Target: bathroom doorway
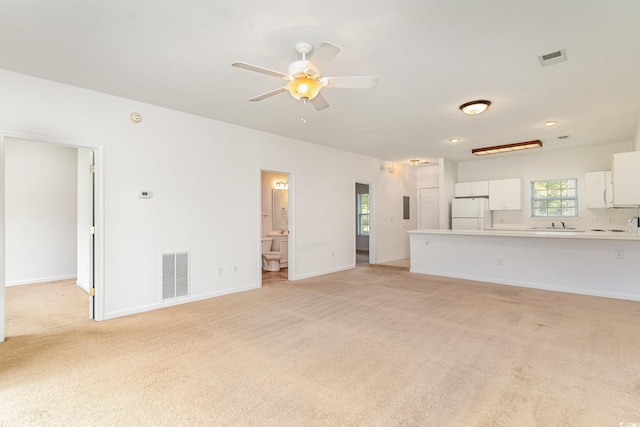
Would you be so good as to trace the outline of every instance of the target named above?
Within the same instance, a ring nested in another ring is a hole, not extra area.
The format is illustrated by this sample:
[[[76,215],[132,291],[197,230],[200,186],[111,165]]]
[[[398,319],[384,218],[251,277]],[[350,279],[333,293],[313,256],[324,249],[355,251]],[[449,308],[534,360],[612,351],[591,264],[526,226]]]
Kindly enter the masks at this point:
[[[370,250],[370,238],[372,230],[371,200],[370,184],[355,182],[355,193],[356,215],[355,219],[356,225],[355,246],[356,250],[355,257],[357,266],[371,263]]]
[[[293,204],[291,198],[291,188],[292,174],[283,171],[261,170],[261,224],[260,237],[261,242],[260,263],[262,282],[262,286],[292,280],[293,270],[292,265],[292,217],[291,212]]]

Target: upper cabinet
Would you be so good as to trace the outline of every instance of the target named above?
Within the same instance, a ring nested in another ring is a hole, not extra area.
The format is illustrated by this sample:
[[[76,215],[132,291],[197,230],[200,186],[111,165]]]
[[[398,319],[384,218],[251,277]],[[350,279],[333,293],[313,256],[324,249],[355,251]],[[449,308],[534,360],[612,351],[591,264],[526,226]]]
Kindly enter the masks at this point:
[[[489,188],[488,181],[475,181],[473,182],[469,182],[455,183],[454,190],[454,196],[458,198],[459,197],[487,197],[489,194]]]
[[[613,199],[614,206],[640,206],[640,151],[635,152],[619,153],[612,154]]]
[[[596,171],[594,172],[588,172],[585,174],[586,204],[587,208],[608,208],[613,207],[612,175],[611,171]]]
[[[522,178],[513,178],[509,179],[493,180],[489,181],[489,204],[490,210],[519,210],[523,208],[522,187]]]

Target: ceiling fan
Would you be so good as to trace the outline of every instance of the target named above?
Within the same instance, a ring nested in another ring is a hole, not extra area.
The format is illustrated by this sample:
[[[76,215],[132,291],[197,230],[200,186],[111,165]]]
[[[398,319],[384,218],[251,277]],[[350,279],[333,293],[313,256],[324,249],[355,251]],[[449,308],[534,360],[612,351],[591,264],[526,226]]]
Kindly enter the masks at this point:
[[[373,88],[377,86],[378,76],[328,77],[322,77],[322,71],[337,55],[341,51],[339,47],[327,42],[322,42],[310,60],[306,58],[313,49],[312,44],[305,42],[295,44],[296,51],[301,55],[302,59],[292,62],[288,67],[288,73],[284,73],[242,62],[233,62],[232,66],[281,78],[288,82],[284,86],[249,99],[249,101],[259,101],[281,93],[287,91],[295,98],[304,102],[310,101],[316,110],[322,110],[330,106],[321,93],[322,88]]]

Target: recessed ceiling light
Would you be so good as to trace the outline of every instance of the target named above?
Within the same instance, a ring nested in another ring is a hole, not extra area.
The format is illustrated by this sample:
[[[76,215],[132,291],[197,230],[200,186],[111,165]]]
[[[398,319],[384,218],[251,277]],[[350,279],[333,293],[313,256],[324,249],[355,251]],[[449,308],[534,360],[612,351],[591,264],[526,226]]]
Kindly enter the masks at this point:
[[[454,144],[460,142],[460,139],[458,138],[452,138],[448,140],[450,143]]]
[[[485,111],[491,104],[491,102],[487,100],[478,100],[469,102],[463,104],[459,107],[465,114],[472,115],[476,115],[481,113]]]
[[[548,121],[543,124],[548,127],[552,127],[558,124],[560,122],[556,121]]]

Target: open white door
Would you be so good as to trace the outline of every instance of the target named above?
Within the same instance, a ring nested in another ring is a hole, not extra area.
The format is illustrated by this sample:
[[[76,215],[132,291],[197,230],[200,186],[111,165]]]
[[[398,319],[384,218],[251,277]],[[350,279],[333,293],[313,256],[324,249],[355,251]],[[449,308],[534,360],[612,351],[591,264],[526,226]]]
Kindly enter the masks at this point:
[[[95,173],[95,151],[87,148],[78,148],[78,189],[77,214],[78,220],[77,237],[77,284],[89,293],[89,319],[95,319],[95,253],[94,249],[95,241],[95,205],[94,201]]]

